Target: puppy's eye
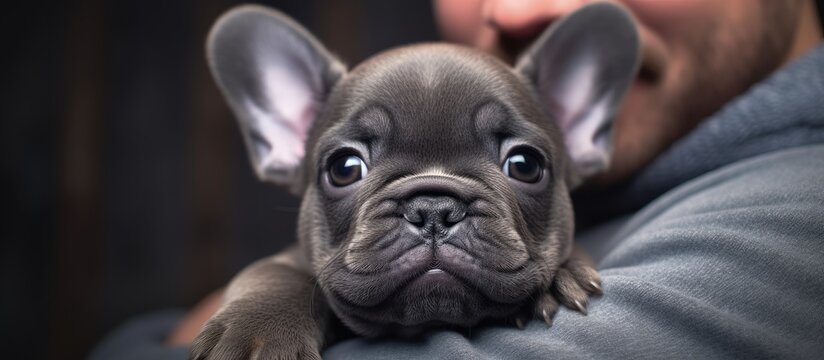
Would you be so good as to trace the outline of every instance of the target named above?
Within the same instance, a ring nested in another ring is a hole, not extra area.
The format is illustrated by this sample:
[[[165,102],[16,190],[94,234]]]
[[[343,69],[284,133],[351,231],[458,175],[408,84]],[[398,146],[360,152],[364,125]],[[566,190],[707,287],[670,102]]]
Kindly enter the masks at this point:
[[[351,155],[339,156],[336,160],[335,159],[332,163],[329,170],[330,181],[334,186],[341,187],[353,184],[367,175],[367,168],[364,161],[357,156]]]
[[[507,176],[520,181],[528,183],[533,183],[537,182],[541,179],[542,171],[542,167],[540,161],[533,155],[525,151],[517,151],[509,156],[505,161],[503,165],[503,172]]]

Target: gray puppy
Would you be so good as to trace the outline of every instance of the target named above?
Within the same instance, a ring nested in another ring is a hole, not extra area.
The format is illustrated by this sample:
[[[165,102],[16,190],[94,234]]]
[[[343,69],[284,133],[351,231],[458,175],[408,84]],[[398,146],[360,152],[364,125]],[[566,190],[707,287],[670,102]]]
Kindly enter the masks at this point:
[[[639,55],[638,37],[631,16],[621,8],[604,2],[584,7],[548,29],[513,67],[472,49],[443,44],[416,45],[383,52],[350,71],[301,26],[279,12],[256,6],[243,6],[229,11],[217,21],[208,39],[208,58],[213,74],[238,119],[254,168],[261,179],[285,186],[303,197],[299,221],[299,244],[288,251],[252,264],[234,279],[227,290],[223,306],[204,327],[193,345],[191,358],[318,358],[334,316],[359,335],[412,334],[433,326],[469,327],[484,319],[515,319],[519,326],[534,314],[549,324],[560,303],[585,313],[588,295],[600,293],[600,278],[584,254],[573,247],[573,216],[568,192],[583,180],[605,169],[610,156],[611,124],[622,96],[635,76]]]

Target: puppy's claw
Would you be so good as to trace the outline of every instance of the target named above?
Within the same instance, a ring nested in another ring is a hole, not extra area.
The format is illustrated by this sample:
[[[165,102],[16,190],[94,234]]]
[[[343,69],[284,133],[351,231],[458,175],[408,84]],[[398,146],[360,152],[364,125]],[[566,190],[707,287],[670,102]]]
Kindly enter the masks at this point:
[[[595,280],[592,280],[588,282],[588,286],[591,293],[597,295],[601,295],[603,294],[603,290],[599,282]]]
[[[551,315],[547,313],[547,312],[545,309],[541,311],[541,316],[544,321],[547,325],[547,327],[551,327],[553,324],[553,320]]]
[[[515,320],[516,326],[521,330],[525,329],[525,326],[524,321],[521,317],[517,317]]]
[[[586,303],[579,300],[574,300],[574,304],[576,309],[584,315],[587,315],[587,312]]]
[[[546,323],[548,327],[552,326],[553,322],[553,318],[559,306],[557,299],[549,292],[545,292],[540,294],[537,299],[535,306],[535,315],[541,319]]]

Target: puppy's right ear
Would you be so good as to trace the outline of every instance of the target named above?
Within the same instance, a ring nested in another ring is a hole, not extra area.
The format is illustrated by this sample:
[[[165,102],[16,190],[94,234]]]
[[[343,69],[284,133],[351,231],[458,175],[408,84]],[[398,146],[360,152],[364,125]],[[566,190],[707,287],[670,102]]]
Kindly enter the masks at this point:
[[[308,133],[333,86],[346,72],[345,66],[331,55],[309,32],[287,16],[274,10],[254,5],[244,5],[230,10],[220,17],[211,30],[207,44],[207,56],[211,71],[238,121],[254,169],[260,179],[289,187],[294,191],[300,189],[300,167],[305,154],[305,144]]]

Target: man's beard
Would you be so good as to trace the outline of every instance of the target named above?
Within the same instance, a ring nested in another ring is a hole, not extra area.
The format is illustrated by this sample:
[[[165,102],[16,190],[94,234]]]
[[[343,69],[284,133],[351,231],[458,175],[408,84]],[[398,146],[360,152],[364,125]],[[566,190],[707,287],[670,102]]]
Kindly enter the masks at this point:
[[[719,34],[720,38],[711,40],[706,37],[696,37],[689,40],[693,42],[693,49],[704,49],[690,53],[693,66],[690,74],[682,74],[688,81],[681,93],[675,96],[669,113],[677,118],[670,122],[678,125],[676,138],[686,134],[737,96],[742,95],[753,85],[764,79],[781,66],[790,50],[798,17],[798,8],[800,4],[796,1],[758,0],[760,15],[758,20],[753,23],[759,27],[753,28],[731,26],[726,28],[727,33],[710,30],[704,34]],[[721,24],[714,24],[717,30]]]
[[[609,171],[586,184],[583,191],[608,190],[627,181],[657,156],[734,98],[745,92],[749,87],[765,78],[783,63],[791,47],[800,4],[795,1],[759,0],[759,13],[757,19],[744,19],[750,23],[733,25],[716,23],[712,24],[684,40],[689,57],[669,68],[664,76],[680,80],[681,84],[670,84],[666,81],[646,83],[652,87],[642,100],[637,99],[631,108],[621,114],[617,124],[613,162]],[[644,127],[654,128],[654,131],[644,131]]]

